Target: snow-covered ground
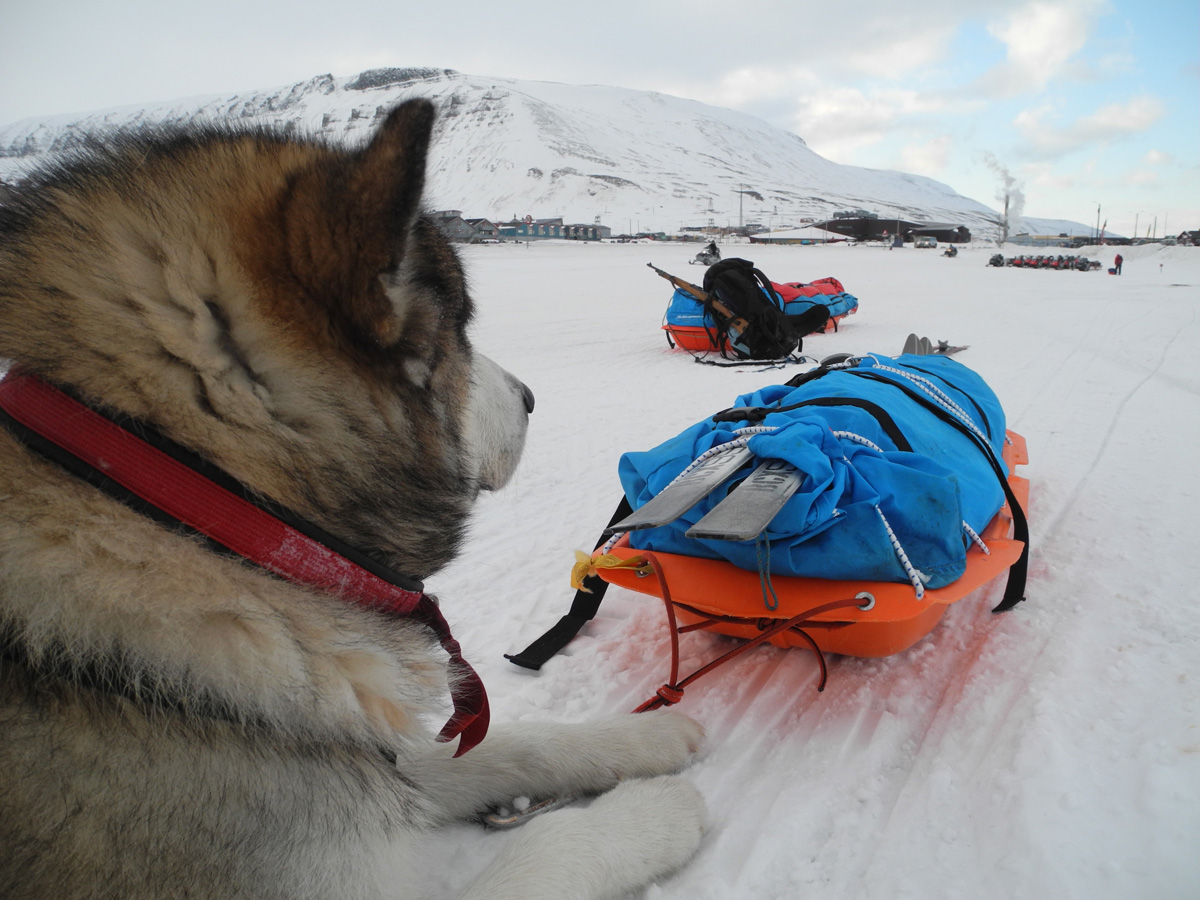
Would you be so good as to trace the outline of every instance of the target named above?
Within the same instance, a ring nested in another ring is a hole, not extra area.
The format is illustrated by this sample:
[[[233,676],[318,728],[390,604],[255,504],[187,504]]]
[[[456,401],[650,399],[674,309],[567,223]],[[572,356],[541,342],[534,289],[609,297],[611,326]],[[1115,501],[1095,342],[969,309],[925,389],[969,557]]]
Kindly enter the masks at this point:
[[[832,659],[827,690],[816,693],[817,663],[808,651],[759,648],[690,687],[680,707],[706,725],[708,748],[689,773],[710,803],[710,829],[692,864],[645,895],[666,900],[793,898],[1155,898],[1195,898],[1200,890],[1200,553],[1198,546],[1200,406],[1200,248],[1124,248],[1125,275],[989,268],[990,248],[970,248],[949,260],[936,251],[871,247],[742,247],[722,249],[751,259],[777,282],[838,276],[862,306],[838,333],[807,338],[806,352],[897,351],[910,331],[971,346],[958,358],[989,380],[1030,452],[1032,559],[1026,604],[996,617],[997,584],[959,601],[927,639],[903,654],[880,660]],[[521,649],[567,609],[573,550],[591,548],[618,499],[617,459],[625,450],[649,448],[750,390],[787,379],[795,370],[719,369],[669,350],[658,326],[671,289],[644,266],[647,261],[698,282],[687,246],[546,244],[473,247],[466,251],[479,311],[475,344],[526,381],[538,396],[526,456],[512,485],[483,500],[465,556],[429,582],[490,693],[497,719],[579,719],[634,707],[666,679],[667,639],[659,601],[612,588],[595,622],[539,674],[515,668],[501,654]],[[462,882],[510,837],[462,826],[431,842],[428,852]],[[698,633],[684,638],[685,667],[711,655],[722,639]],[[1111,266],[1113,248],[1083,250]]]

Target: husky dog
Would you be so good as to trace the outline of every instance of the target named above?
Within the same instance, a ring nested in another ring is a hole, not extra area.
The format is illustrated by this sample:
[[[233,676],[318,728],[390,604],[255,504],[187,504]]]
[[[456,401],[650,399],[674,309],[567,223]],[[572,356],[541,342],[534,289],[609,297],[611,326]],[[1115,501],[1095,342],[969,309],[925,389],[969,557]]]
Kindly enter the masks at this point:
[[[0,895],[13,898],[364,898],[413,896],[425,882],[416,845],[431,830],[512,798],[602,794],[589,805],[547,813],[514,833],[463,894],[491,900],[613,896],[635,890],[685,863],[700,841],[704,808],[695,789],[677,776],[702,738],[697,724],[677,713],[614,716],[590,724],[499,727],[463,756],[434,736],[452,688],[458,698],[471,674],[433,623],[437,607],[421,594],[425,618],[395,614],[272,569],[177,514],[168,522],[104,483],[125,452],[98,455],[89,475],[74,471],[9,407],[0,431]],[[424,100],[392,109],[366,145],[350,150],[270,132],[209,129],[132,133],[101,142],[21,183],[0,205],[0,356],[15,363],[4,383],[43,388],[237,487],[258,505],[332,539],[363,567],[420,580],[452,559],[477,492],[503,487],[517,464],[534,398],[526,386],[472,350],[466,333],[473,308],[459,258],[419,210],[435,110]]]

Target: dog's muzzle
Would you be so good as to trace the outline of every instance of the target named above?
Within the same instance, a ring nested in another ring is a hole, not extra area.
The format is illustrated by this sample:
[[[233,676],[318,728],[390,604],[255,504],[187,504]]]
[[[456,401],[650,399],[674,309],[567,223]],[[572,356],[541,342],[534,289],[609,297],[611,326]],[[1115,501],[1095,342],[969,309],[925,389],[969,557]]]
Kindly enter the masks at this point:
[[[523,447],[529,417],[535,406],[534,394],[528,386],[482,354],[474,354],[471,392],[465,431],[467,445],[475,465],[478,487],[483,490],[497,490],[506,484],[517,467]]]

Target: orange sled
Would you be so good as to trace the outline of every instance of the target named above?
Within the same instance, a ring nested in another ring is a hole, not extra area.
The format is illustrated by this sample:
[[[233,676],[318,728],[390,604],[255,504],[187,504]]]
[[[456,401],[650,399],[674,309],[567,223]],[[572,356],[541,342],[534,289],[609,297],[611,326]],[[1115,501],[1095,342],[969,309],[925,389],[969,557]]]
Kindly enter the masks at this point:
[[[990,552],[985,553],[975,544],[967,552],[965,573],[949,586],[927,590],[919,601],[910,584],[872,581],[846,581],[774,575],[770,580],[779,604],[771,610],[764,603],[764,584],[758,572],[741,569],[725,561],[633,549],[626,534],[608,552],[626,562],[626,568],[600,567],[595,571],[604,581],[663,599],[672,633],[672,678],[642,709],[678,702],[686,684],[722,662],[766,641],[781,647],[807,646],[815,651],[862,657],[883,657],[906,650],[930,632],[942,618],[948,606],[1007,571],[1021,557],[1025,542],[1013,539],[1013,514],[1007,502],[980,535]],[[678,635],[703,629],[750,640],[686,678],[678,680]],[[1027,508],[1029,481],[1014,473],[1016,466],[1029,463],[1024,438],[1010,430],[1002,455],[1009,471],[1008,483],[1021,509]]]
[[[662,328],[666,333],[668,342],[672,349],[678,348],[691,352],[702,353],[723,350],[728,353],[732,352],[726,339],[722,346],[718,346],[715,329],[709,329],[702,326],[690,326],[670,324],[662,324]],[[840,326],[840,321],[857,311],[853,310],[845,315],[829,318],[823,327],[812,333],[817,334],[836,332]]]
[[[694,352],[705,352],[723,349],[727,352],[731,352],[727,340],[723,342],[723,348],[718,345],[715,330],[711,330],[701,326],[688,326],[665,324],[661,326],[666,333],[671,349],[679,348]]]

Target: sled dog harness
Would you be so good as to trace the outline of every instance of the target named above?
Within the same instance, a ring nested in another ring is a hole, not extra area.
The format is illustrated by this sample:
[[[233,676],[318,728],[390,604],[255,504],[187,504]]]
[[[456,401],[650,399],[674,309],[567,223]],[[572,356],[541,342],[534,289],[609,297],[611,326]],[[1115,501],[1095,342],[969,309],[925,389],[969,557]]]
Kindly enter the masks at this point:
[[[461,736],[456,758],[484,740],[490,719],[489,705],[481,678],[467,663],[433,597],[424,592],[422,583],[394,572],[291,511],[262,498],[222,470],[141,422],[104,415],[41,379],[14,367],[0,382],[0,423],[30,448],[118,500],[162,524],[207,538],[216,548],[229,551],[290,582],[316,588],[381,613],[415,619],[433,630],[456,672],[452,689],[454,712],[437,737],[444,743]]]

